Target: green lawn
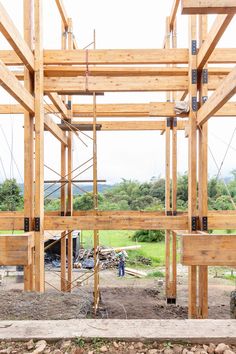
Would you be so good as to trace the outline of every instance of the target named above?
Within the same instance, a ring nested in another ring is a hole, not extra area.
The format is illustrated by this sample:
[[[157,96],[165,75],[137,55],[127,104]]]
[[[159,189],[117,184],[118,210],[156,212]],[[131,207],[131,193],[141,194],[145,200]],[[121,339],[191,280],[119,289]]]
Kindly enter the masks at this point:
[[[100,239],[100,244],[109,247],[117,247],[135,245],[141,245],[141,250],[128,251],[129,257],[131,259],[137,256],[141,256],[149,258],[153,261],[153,265],[163,265],[165,256],[165,243],[163,242],[159,243],[155,243],[137,242],[130,240],[134,232],[130,231],[99,231]],[[90,231],[82,231],[82,239],[84,247],[93,247],[93,233]]]

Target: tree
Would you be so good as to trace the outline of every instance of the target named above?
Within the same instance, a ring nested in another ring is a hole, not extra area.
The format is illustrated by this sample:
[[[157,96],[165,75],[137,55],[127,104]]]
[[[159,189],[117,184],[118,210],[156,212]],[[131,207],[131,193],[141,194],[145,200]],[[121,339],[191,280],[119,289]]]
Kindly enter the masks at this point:
[[[5,211],[13,211],[23,209],[23,196],[22,196],[20,188],[15,179],[6,179],[0,186],[0,210]]]

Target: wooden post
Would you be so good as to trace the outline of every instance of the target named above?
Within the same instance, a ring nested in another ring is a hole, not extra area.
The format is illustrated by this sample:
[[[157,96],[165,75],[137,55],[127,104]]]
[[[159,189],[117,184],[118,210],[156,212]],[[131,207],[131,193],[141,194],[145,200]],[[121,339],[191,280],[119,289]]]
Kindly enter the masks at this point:
[[[208,227],[207,228],[208,205],[208,124],[206,121],[199,129],[199,142],[198,146],[199,150],[198,155],[198,171],[199,175],[198,179],[199,207],[200,228],[207,233]],[[198,312],[198,318],[208,318],[208,266],[199,266],[198,277],[198,291],[199,295]],[[200,106],[201,106],[206,102],[208,95],[207,79],[208,77],[208,68],[207,63],[201,72],[201,79],[199,96]],[[207,15],[200,15],[199,18],[199,48],[203,44],[207,36]]]
[[[34,156],[34,116],[28,112],[25,112],[24,115],[24,206],[25,228],[26,232],[33,230],[34,206]],[[23,2],[24,6],[24,39],[31,49],[33,48],[33,0],[26,0]],[[32,248],[32,264],[24,267],[24,291],[30,291],[34,290],[34,251]],[[26,67],[24,70],[24,86],[29,92],[33,93],[33,76]]]
[[[67,235],[66,237],[67,232],[64,230],[61,234],[61,291],[65,292],[67,288],[67,283],[66,262],[66,245]],[[64,179],[67,174],[66,171],[67,171],[66,162],[66,147],[62,142],[61,145],[61,178]],[[66,187],[64,183],[61,183],[61,214],[65,216],[66,214],[67,209],[66,202]],[[62,32],[61,45],[62,49],[66,49],[67,45],[67,32],[64,26],[63,21],[62,24]],[[66,97],[62,95],[62,99],[63,103],[65,103]]]
[[[72,216],[73,214],[73,195],[72,174],[71,174],[73,167],[73,134],[70,130],[68,133],[68,150],[67,148],[68,153],[67,157],[68,165],[68,187],[67,191],[68,195],[67,208],[67,215]],[[73,246],[72,231],[68,232],[68,250],[67,254],[68,266],[68,274],[67,291],[71,291],[72,274],[73,266]],[[73,48],[73,32],[72,19],[68,17],[68,50],[72,50]],[[72,109],[72,96],[68,96],[68,118],[72,118],[73,114]]]
[[[189,100],[190,104],[189,121],[188,155],[188,209],[189,227],[189,231],[193,232],[197,230],[197,191],[196,168],[197,130],[196,126],[197,112],[197,49],[196,26],[196,15],[190,15],[189,18]],[[196,302],[197,298],[197,287],[196,283],[197,275],[197,267],[192,265],[189,269],[189,303],[188,308],[189,314],[189,318],[197,318],[197,306]]]
[[[44,104],[43,100],[44,92],[43,54],[43,39],[42,16],[42,0],[35,0],[34,12],[35,22],[35,287],[36,291],[43,292],[44,290]]]

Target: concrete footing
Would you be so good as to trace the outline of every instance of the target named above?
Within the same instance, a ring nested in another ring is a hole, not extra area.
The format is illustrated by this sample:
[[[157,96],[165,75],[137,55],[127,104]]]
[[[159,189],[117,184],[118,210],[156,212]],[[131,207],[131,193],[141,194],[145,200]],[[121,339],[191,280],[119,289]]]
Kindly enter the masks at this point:
[[[203,343],[208,343],[212,342],[217,343],[223,342],[229,344],[236,344],[236,320],[159,320],[151,319],[141,320],[95,319],[79,319],[77,320],[61,320],[55,321],[51,320],[47,321],[0,321],[0,340],[9,340],[20,341],[34,339],[44,339],[47,341],[54,341],[62,339],[71,339],[81,337],[89,340],[95,338],[137,341],[138,340],[149,341],[153,340],[160,341]]]

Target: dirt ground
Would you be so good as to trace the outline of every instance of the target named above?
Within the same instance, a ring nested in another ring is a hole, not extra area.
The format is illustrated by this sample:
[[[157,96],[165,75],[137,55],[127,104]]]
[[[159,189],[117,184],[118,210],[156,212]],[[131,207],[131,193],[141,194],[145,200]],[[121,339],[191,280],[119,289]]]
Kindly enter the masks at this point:
[[[188,292],[186,267],[178,266],[177,305],[167,305],[165,299],[164,294],[165,284],[160,284],[160,279],[156,278],[145,278],[139,279],[128,275],[124,278],[118,278],[116,270],[105,270],[100,272],[101,295],[101,308],[98,314],[98,318],[139,319],[145,318],[160,319],[182,319],[187,318],[187,312]],[[23,286],[22,282],[17,282],[15,277],[5,277],[2,285],[0,288],[0,320],[27,319],[69,319],[76,318],[93,317],[92,304],[93,280],[92,273],[86,273],[76,270],[73,274],[74,280],[78,279],[83,282],[79,287],[75,286],[72,294],[64,294],[54,289],[60,287],[60,276],[58,271],[46,271],[46,294],[26,293],[22,292]],[[214,271],[209,277],[209,318],[220,319],[225,319],[230,318],[230,295],[231,291],[235,290],[235,284],[231,281],[220,278],[214,278]],[[76,280],[73,285],[78,285]]]

